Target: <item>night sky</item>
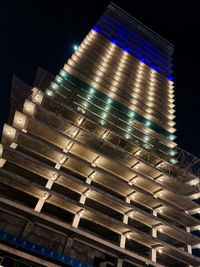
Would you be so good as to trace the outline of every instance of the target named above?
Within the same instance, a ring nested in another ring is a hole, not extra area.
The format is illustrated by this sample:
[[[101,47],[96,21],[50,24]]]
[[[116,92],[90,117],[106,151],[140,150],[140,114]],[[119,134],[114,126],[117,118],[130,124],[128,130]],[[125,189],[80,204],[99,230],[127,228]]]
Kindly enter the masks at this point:
[[[73,44],[80,43],[104,11],[109,1],[33,1],[1,1],[0,7],[1,33],[1,74],[0,125],[2,130],[3,124],[7,121],[9,109],[9,97],[13,73],[29,84],[33,83],[37,67],[39,66],[56,75],[73,52]],[[177,142],[179,146],[200,157],[200,126],[199,122],[200,92],[199,80],[200,74],[200,40],[199,36],[200,30],[200,25],[198,1],[189,1],[185,2],[177,0],[159,1],[140,0],[134,1],[116,1],[115,3],[152,29],[175,45],[175,50],[173,60],[174,79],[175,83],[176,115]]]

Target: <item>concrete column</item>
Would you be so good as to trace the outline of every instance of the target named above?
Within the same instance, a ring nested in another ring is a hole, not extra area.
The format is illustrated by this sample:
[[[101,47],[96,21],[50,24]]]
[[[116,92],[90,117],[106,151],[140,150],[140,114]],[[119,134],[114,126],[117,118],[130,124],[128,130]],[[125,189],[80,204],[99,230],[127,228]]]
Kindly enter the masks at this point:
[[[125,248],[126,238],[126,236],[122,234],[120,237],[120,246],[121,248]],[[128,216],[129,215],[125,214],[123,216],[123,223],[128,224]],[[125,201],[128,203],[130,203],[130,198],[128,197],[127,196]]]
[[[186,247],[186,249],[187,253],[192,254],[192,246],[187,244]],[[188,227],[186,227],[186,232],[190,233],[190,228]]]
[[[150,259],[154,262],[156,262],[157,254],[156,255],[156,250],[154,249],[150,249]]]
[[[41,198],[40,198],[37,203],[35,207],[35,211],[40,212],[44,204],[45,200]]]
[[[156,262],[157,254],[157,253],[156,249],[151,248],[150,251],[150,259],[154,262]],[[157,235],[157,231],[154,227],[153,229],[152,227],[151,232],[152,237],[155,237],[156,239]],[[157,216],[157,211],[153,210],[152,214],[155,216]]]
[[[88,177],[86,180],[87,185],[88,184],[91,184],[91,178]]]
[[[24,228],[22,233],[21,236],[23,238],[28,236],[32,230],[34,224],[30,221],[29,220],[26,224],[25,228]]]
[[[125,248],[126,238],[126,236],[122,234],[120,237],[120,246],[121,248]]]
[[[86,196],[85,195],[81,195],[79,202],[79,203],[84,204],[85,204],[86,198]]]
[[[123,265],[123,260],[122,259],[118,259],[117,266],[118,267],[122,267]]]
[[[53,185],[53,181],[52,180],[48,180],[48,181],[45,187],[49,189],[51,189],[52,185]]]
[[[0,144],[0,168],[4,168],[3,167],[6,162],[7,161],[2,158],[3,154],[3,146],[4,145]]]
[[[39,199],[35,207],[35,211],[36,211],[40,212],[45,202],[48,197],[48,193],[47,192],[43,194],[45,195],[46,193],[47,197],[43,196],[43,197]],[[53,180],[48,180],[45,186],[45,188],[50,189],[51,189],[54,182]]]
[[[39,212],[40,212],[46,200],[46,199],[47,198],[43,197],[39,199],[36,205],[35,210]],[[60,163],[56,163],[54,167],[55,169],[60,170],[61,167],[67,159],[67,155],[63,155],[60,161],[58,162]],[[58,177],[58,174],[57,176],[55,172],[55,177],[52,177],[52,179],[49,179],[46,184],[45,186],[47,189],[51,189],[53,185],[53,184]],[[67,153],[69,151],[65,148],[64,147],[63,152]]]
[[[69,237],[67,240],[65,247],[63,251],[64,256],[65,255],[69,255],[69,253],[71,249],[73,243],[73,239]]]
[[[78,227],[80,220],[80,213],[76,214],[75,214],[72,224],[73,227],[78,228]],[[80,203],[84,205],[86,200],[86,195],[82,194],[79,200],[79,204]],[[91,184],[91,178],[88,177],[86,180],[86,182],[87,184]]]
[[[128,215],[124,215],[123,218],[123,223],[128,224]]]
[[[76,214],[75,214],[72,224],[73,227],[78,228],[79,223],[80,219],[80,215]]]
[[[39,199],[35,207],[35,211],[36,211],[40,212],[46,200],[46,199],[47,198],[43,197]],[[56,179],[57,178],[53,179],[54,178],[50,179],[49,179],[46,184],[45,187],[45,188],[50,189],[52,188],[53,184]],[[57,163],[55,165],[55,169],[59,170],[61,166],[61,164]]]

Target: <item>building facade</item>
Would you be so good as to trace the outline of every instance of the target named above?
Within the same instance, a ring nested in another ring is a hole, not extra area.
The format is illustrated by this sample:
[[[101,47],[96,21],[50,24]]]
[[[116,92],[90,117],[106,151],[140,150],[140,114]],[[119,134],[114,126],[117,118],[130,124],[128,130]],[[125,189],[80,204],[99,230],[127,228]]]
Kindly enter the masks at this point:
[[[200,259],[197,255],[200,244],[200,239],[197,234],[200,229],[200,221],[198,217],[200,206],[196,200],[200,195],[198,185],[198,176],[182,166],[175,140],[174,90],[171,66],[171,58],[174,46],[111,2],[102,16],[55,78],[51,75],[43,76],[40,70],[30,97],[24,92],[26,99],[20,111],[21,98],[15,105],[18,93],[13,93],[11,98],[13,105],[11,109],[12,124],[5,124],[0,149],[0,255],[3,267],[16,261],[20,266],[114,266],[120,267],[143,266],[200,266]],[[14,113],[12,108],[17,105],[18,110]],[[19,90],[23,84],[18,81]]]

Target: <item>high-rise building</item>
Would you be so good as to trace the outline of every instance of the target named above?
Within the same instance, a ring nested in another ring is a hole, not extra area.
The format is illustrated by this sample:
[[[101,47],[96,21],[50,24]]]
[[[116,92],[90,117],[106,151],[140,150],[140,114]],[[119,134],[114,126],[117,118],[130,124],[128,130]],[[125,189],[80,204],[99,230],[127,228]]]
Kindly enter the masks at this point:
[[[20,111],[21,99],[13,88],[11,117],[13,113],[13,106],[17,106],[12,125],[4,125],[0,150],[0,254],[3,266],[10,266],[11,262],[17,262],[23,266],[115,266],[120,267],[147,266],[200,266],[200,259],[197,255],[200,239],[196,234],[200,228],[199,212],[200,206],[196,200],[200,195],[197,185],[199,181],[198,176],[183,166],[183,162],[177,157],[181,154],[175,142],[174,97],[171,57],[173,53],[173,45],[148,28],[111,2],[103,15],[76,50],[53,81],[49,83],[53,76],[40,70],[36,80],[36,84]],[[19,89],[25,86],[20,81],[15,79],[13,87]],[[28,87],[23,94],[27,94]]]

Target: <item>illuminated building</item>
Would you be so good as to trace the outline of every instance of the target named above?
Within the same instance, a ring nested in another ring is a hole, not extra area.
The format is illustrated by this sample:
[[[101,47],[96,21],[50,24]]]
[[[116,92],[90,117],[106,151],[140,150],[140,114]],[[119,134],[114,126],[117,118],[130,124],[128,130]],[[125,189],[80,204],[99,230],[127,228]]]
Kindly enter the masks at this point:
[[[33,87],[31,99],[25,100],[23,111],[15,111],[13,124],[4,126],[0,151],[1,196],[0,200],[2,223],[0,237],[3,242],[0,249],[14,255],[45,266],[61,266],[65,264],[72,266],[184,266],[200,266],[200,259],[191,253],[200,246],[200,238],[192,233],[200,229],[200,220],[192,215],[200,213],[200,205],[193,200],[200,195],[198,188],[194,186],[198,181],[198,177],[181,167],[178,161],[175,139],[174,93],[171,67],[172,45],[115,5],[111,3],[104,14],[79,46],[74,46],[75,52],[44,93],[41,88]]]

